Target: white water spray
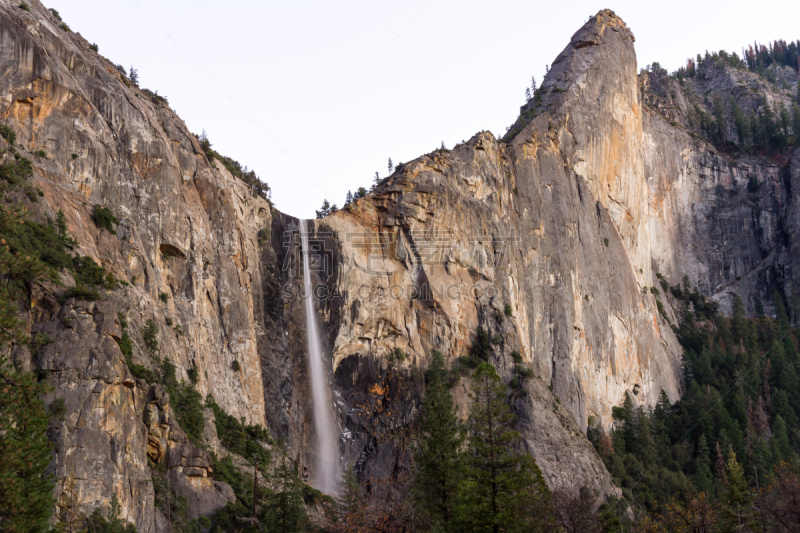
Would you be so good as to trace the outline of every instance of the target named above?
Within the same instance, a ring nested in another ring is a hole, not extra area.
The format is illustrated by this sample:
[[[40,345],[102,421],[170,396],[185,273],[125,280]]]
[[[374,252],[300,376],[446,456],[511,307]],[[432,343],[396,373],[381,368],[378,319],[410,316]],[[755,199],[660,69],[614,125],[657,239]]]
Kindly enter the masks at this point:
[[[313,419],[316,436],[316,461],[313,478],[317,489],[329,494],[333,494],[338,490],[337,469],[337,452],[336,433],[331,414],[331,395],[323,362],[322,345],[318,326],[317,315],[314,304],[310,270],[310,251],[308,241],[307,220],[300,220],[300,230],[303,260],[304,303],[305,307],[308,354],[308,362],[311,382]]]

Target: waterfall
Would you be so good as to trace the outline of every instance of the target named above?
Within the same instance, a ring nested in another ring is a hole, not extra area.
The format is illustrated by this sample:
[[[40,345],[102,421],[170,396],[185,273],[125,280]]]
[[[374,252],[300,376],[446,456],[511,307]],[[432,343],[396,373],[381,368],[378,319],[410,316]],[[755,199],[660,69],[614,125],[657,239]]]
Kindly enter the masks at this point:
[[[307,220],[300,220],[300,231],[303,259],[303,276],[304,290],[303,295],[305,307],[309,370],[311,383],[313,419],[316,436],[316,463],[314,467],[313,477],[316,488],[328,494],[334,494],[338,488],[337,472],[338,450],[336,439],[336,430],[331,414],[332,399],[323,361],[322,346],[314,300],[310,268],[310,251],[308,241]]]

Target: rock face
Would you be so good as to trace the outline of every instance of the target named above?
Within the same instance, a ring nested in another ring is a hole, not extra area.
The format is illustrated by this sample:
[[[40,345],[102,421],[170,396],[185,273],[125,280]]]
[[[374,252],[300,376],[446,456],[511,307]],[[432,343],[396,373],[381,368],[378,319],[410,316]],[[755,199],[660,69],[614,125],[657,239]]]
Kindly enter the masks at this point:
[[[388,359],[395,347],[409,353],[408,367],[424,367],[431,349],[438,349],[453,359],[468,352],[478,328],[483,328],[496,343],[491,360],[510,381],[514,374],[514,351],[535,373],[525,400],[516,403],[532,453],[544,465],[545,475],[553,485],[589,485],[607,493],[611,481],[593,453],[568,445],[570,433],[582,433],[590,416],[608,427],[612,409],[628,390],[642,402],[652,403],[663,388],[674,399],[679,393],[680,349],[669,326],[659,316],[654,297],[645,290],[651,279],[647,180],[643,172],[642,121],[632,36],[620,19],[604,11],[582,28],[554,63],[542,87],[546,95],[534,120],[515,124],[516,133],[505,143],[484,132],[449,152],[437,151],[402,166],[369,197],[355,202],[320,223],[318,228],[335,236],[327,247],[339,256],[328,284],[335,297],[327,301],[322,315],[328,318],[334,366],[338,375],[357,365],[348,360],[375,357]],[[556,397],[578,425],[563,424],[551,413]],[[345,436],[358,439],[360,423],[348,424]],[[361,454],[381,453],[359,443]]]
[[[331,357],[332,402],[341,428],[341,459],[364,475],[389,475],[406,467],[424,390],[423,375],[432,349],[440,350],[456,369],[476,343],[511,387],[509,402],[518,416],[518,428],[551,487],[573,490],[586,486],[605,496],[616,489],[585,433],[588,424],[612,425],[611,409],[629,392],[637,403],[653,404],[662,389],[674,400],[680,395],[680,347],[651,290],[658,272],[674,285],[684,276],[727,307],[734,292],[743,296],[750,309],[777,289],[786,296],[800,279],[792,264],[800,245],[800,151],[787,161],[724,154],[693,132],[692,113],[711,105],[702,94],[742,94],[742,107],[759,108],[739,87],[761,88],[767,102],[785,103],[797,76],[788,71],[775,74],[790,89],[778,91],[753,74],[711,69],[684,84],[650,71],[637,76],[633,34],[613,12],[605,10],[588,20],[557,58],[537,94],[501,141],[485,131],[451,150],[438,150],[401,165],[370,194],[311,226],[316,301]],[[161,387],[132,377],[120,346],[125,331],[133,341],[133,362],[155,370],[154,355],[174,361],[180,381],[195,376],[200,394],[210,394],[227,413],[267,427],[276,440],[281,438],[312,480],[314,435],[309,391],[296,219],[278,212],[208,155],[162,97],[141,90],[78,35],[70,32],[37,0],[30,0],[28,11],[0,1],[0,120],[15,129],[19,151],[35,163],[34,185],[44,192],[33,213],[42,221],[61,210],[80,249],[129,285],[90,302],[59,298],[65,289],[45,281],[32,287],[32,308],[25,313],[32,333],[44,332],[54,341],[31,353],[19,348],[12,353],[19,366],[42,368],[68,413],[50,429],[59,450],[53,468],[59,483],[73,470],[86,513],[118,496],[122,516],[144,532],[164,530],[166,523],[155,505],[150,462],[163,467],[172,488],[189,499],[191,516],[207,515],[234,497],[229,486],[214,480],[209,452],[188,442]],[[91,215],[95,203],[110,208],[120,220],[114,235],[95,226]],[[464,372],[452,389],[462,413],[468,405],[469,376]],[[203,446],[223,454],[208,410]],[[158,352],[149,351],[142,333],[149,319],[157,326]]]
[[[209,160],[183,122],[164,103],[131,85],[110,62],[93,52],[83,38],[60,27],[59,21],[38,1],[30,1],[28,12],[9,2],[0,2],[0,119],[15,129],[20,154],[33,160],[37,171],[33,185],[44,192],[36,210],[41,221],[63,210],[70,234],[79,242],[78,254],[89,256],[131,286],[107,293],[105,300],[93,304],[69,301],[59,304],[57,287],[34,289],[31,332],[46,331],[55,341],[32,355],[32,362],[47,371],[58,395],[66,400],[68,415],[56,429],[59,452],[54,471],[60,480],[74,468],[80,494],[88,512],[117,495],[123,517],[135,523],[138,531],[155,531],[156,521],[147,455],[151,453],[165,461],[174,486],[207,493],[206,513],[225,503],[231,494],[217,490],[208,475],[210,457],[187,443],[162,400],[152,404],[148,385],[132,379],[120,349],[120,314],[127,321],[136,363],[154,367],[143,342],[142,330],[148,318],[155,321],[160,358],[168,357],[177,365],[179,379],[188,380],[187,369],[196,369],[200,394],[211,393],[228,413],[264,425],[266,408],[257,338],[261,330],[255,319],[253,299],[262,286],[261,249],[258,233],[273,223],[270,203],[250,194],[249,187]],[[91,217],[94,203],[110,207],[120,220],[115,236],[96,227]],[[43,149],[47,158],[32,154]],[[231,370],[237,360],[242,371]]]
[[[796,253],[798,211],[796,203],[798,150],[787,158],[781,155],[769,159],[735,151],[732,156],[721,152],[702,139],[703,131],[697,124],[702,114],[711,112],[715,98],[720,100],[725,125],[724,138],[740,143],[740,135],[734,126],[733,100],[739,105],[743,113],[763,114],[768,106],[774,114],[782,107],[791,108],[797,85],[797,75],[794,70],[772,66],[770,70],[781,83],[773,85],[752,72],[735,69],[710,61],[694,76],[681,83],[659,71],[643,72],[639,83],[647,106],[643,118],[645,173],[648,183],[653,266],[675,284],[684,274],[705,293],[720,303],[723,311],[729,314],[733,294],[740,295],[749,311],[754,312],[757,299],[771,313],[773,292],[777,290],[789,301],[800,281],[792,260]]]

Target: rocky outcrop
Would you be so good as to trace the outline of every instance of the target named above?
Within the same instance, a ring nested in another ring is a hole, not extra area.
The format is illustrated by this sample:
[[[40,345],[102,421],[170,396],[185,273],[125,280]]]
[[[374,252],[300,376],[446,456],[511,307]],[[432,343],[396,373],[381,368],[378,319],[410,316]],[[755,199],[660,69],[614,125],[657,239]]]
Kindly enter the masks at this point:
[[[764,124],[750,124],[743,133],[736,128],[735,106],[749,121],[768,112],[779,118],[781,108],[791,109],[797,92],[797,73],[791,69],[772,64],[766,73],[775,83],[743,68],[735,68],[716,55],[699,63],[694,76],[681,79],[669,76],[663,69],[656,68],[640,73],[639,84],[644,107],[643,122],[645,174],[648,182],[653,267],[675,284],[684,276],[719,303],[723,312],[730,313],[733,294],[741,296],[749,312],[754,312],[758,299],[771,314],[773,293],[776,289],[787,301],[791,300],[799,281],[792,267],[794,232],[791,228],[797,215],[792,177],[796,173],[798,152],[774,154],[770,157],[756,156],[749,145],[752,130],[764,134]],[[720,121],[712,116],[722,116],[721,133],[716,133]]]
[[[673,399],[678,397],[680,349],[669,326],[659,316],[653,296],[645,290],[651,283],[648,188],[643,170],[642,123],[632,36],[619,18],[604,11],[582,28],[555,62],[541,88],[547,95],[536,104],[536,119],[514,125],[519,131],[504,144],[485,132],[450,151],[438,151],[403,165],[369,197],[357,201],[318,224],[318,232],[331,234],[324,247],[340,254],[330,280],[323,316],[328,318],[334,366],[339,374],[352,358],[374,357],[387,360],[397,347],[408,353],[407,368],[425,367],[429,352],[436,348],[454,359],[469,352],[479,327],[497,339],[492,360],[509,381],[514,376],[512,352],[517,352],[544,385],[536,387],[517,406],[531,450],[554,485],[598,484],[607,492],[611,483],[593,451],[569,446],[571,433],[583,433],[590,415],[608,427],[612,409],[628,390],[644,403],[652,403],[663,388]],[[557,398],[578,425],[568,425],[550,414]],[[359,435],[357,423],[345,435]]]
[[[198,142],[162,99],[136,88],[112,63],[91,50],[88,42],[65,28],[40,2],[30,0],[27,11],[13,3],[0,1],[0,120],[15,129],[19,153],[35,162],[34,186],[44,193],[33,211],[41,222],[63,211],[70,234],[79,242],[78,253],[90,257],[129,285],[106,293],[101,302],[59,301],[60,287],[34,288],[30,321],[32,332],[46,332],[54,341],[30,356],[16,354],[19,365],[41,367],[67,407],[67,415],[53,432],[59,451],[54,469],[59,480],[74,468],[78,490],[87,510],[108,504],[115,493],[121,503],[121,515],[145,532],[158,529],[147,455],[165,460],[173,487],[200,504],[191,503],[193,513],[207,513],[231,497],[208,477],[210,462],[207,454],[186,443],[167,407],[149,401],[150,385],[132,378],[118,344],[121,338],[120,314],[127,322],[135,363],[155,369],[156,363],[145,348],[142,331],[148,319],[157,325],[158,355],[176,364],[179,379],[188,381],[187,371],[195,368],[199,393],[212,395],[229,414],[264,425],[266,408],[257,338],[261,330],[255,319],[253,298],[262,286],[260,231],[271,226],[273,214],[269,202],[255,195],[216,161],[211,163]],[[120,220],[115,235],[96,227],[91,216],[94,204],[110,208]],[[235,360],[241,371],[231,369]]]

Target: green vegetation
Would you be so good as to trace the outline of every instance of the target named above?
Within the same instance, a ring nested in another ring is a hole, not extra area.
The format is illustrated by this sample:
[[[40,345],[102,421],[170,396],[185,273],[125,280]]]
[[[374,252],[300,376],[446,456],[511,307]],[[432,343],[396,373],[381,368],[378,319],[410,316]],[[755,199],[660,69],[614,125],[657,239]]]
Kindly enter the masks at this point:
[[[412,493],[420,521],[426,531],[553,531],[555,525],[550,493],[533,458],[519,447],[521,436],[510,428],[515,420],[507,402],[507,390],[492,366],[484,362],[479,365],[472,377],[472,390],[470,408],[466,426],[460,424],[447,383],[443,356],[434,351],[427,377],[427,388],[420,425],[420,439],[414,458],[416,466],[412,486]]]
[[[94,43],[88,47],[93,51],[97,53],[99,50],[98,44]]]
[[[504,312],[505,316],[510,317],[514,316],[513,315],[513,313],[512,306],[509,304],[505,304],[504,308]]]
[[[718,315],[715,306],[708,303],[685,282],[669,289],[681,306],[679,327],[673,326],[684,349],[685,386],[687,393],[673,405],[663,391],[654,409],[635,407],[630,396],[626,396],[622,406],[614,409],[615,428],[609,435],[597,428],[589,428],[589,435],[618,485],[623,489],[625,504],[633,504],[636,513],[646,513],[648,522],[672,532],[669,525],[684,520],[692,523],[707,522],[710,531],[762,531],[761,526],[749,530],[756,515],[771,529],[776,516],[787,511],[779,495],[799,485],[797,465],[800,436],[796,430],[800,412],[797,392],[800,388],[800,359],[797,348],[798,331],[791,326],[783,299],[777,291],[773,296],[774,318],[746,318],[742,302],[736,296],[731,319]]]
[[[167,303],[169,299],[169,295],[165,292],[161,292],[160,294],[159,292],[159,298],[163,303]]]
[[[515,419],[506,401],[506,388],[492,366],[483,362],[473,375],[471,403],[468,421],[469,439],[465,476],[460,488],[457,522],[463,522],[461,530],[470,529],[474,531],[548,531],[551,524],[547,512],[542,512],[549,505],[550,493],[538,468],[531,455],[519,449],[520,435],[510,428]]]
[[[49,405],[48,409],[52,417],[56,419],[62,419],[66,413],[66,406],[64,398],[57,398]]]
[[[395,347],[389,354],[389,363],[401,362],[406,361],[407,355],[400,347]]]
[[[203,413],[203,398],[191,383],[177,382],[176,368],[169,358],[165,358],[161,364],[161,382],[167,390],[170,400],[170,404],[182,429],[192,443],[200,446],[205,425],[205,419]]]
[[[320,210],[316,210],[316,218],[321,219],[330,215],[338,211],[338,207],[334,204],[332,206],[327,199],[324,199],[323,203]]]
[[[455,527],[457,498],[457,490],[465,470],[462,451],[465,438],[465,431],[458,418],[455,405],[447,385],[445,365],[443,355],[435,349],[431,354],[432,362],[426,374],[427,387],[422,409],[422,415],[420,423],[420,439],[414,458],[417,468],[414,474],[413,498],[422,516],[421,520],[429,524],[432,531],[453,531]]]
[[[100,508],[96,508],[90,516],[84,522],[83,527],[87,533],[136,533],[136,527],[119,517],[120,508],[117,496],[113,494],[110,508],[107,513],[108,518],[104,517]],[[75,531],[81,531],[80,527],[76,527]]]
[[[212,395],[208,394],[205,401],[205,407],[211,408],[214,413],[216,430],[221,443],[229,450],[241,456],[250,461],[254,461],[261,465],[267,465],[270,460],[270,454],[263,444],[273,444],[272,440],[267,430],[259,425],[247,425],[243,422],[228,414],[217,404]]]
[[[143,88],[142,92],[147,95],[152,102],[158,105],[168,106],[168,100],[164,95],[159,95],[157,90],[154,92],[147,88]]]
[[[30,10],[28,4],[24,2],[21,2],[18,7],[23,10],[29,12]]]
[[[34,374],[19,372],[6,360],[5,356],[0,355],[0,445],[0,522],[3,531],[16,532],[49,532],[49,519],[55,503],[52,494],[53,483],[52,476],[46,472],[51,460],[52,447],[47,437],[49,417],[41,396],[47,392],[47,386],[38,382]],[[20,339],[20,329],[16,319],[16,310],[4,296],[0,296],[0,348]]]
[[[247,166],[243,166],[237,161],[229,157],[221,155],[212,149],[210,141],[204,129],[200,136],[197,137],[199,144],[210,161],[215,159],[219,160],[222,164],[233,176],[242,181],[250,187],[252,195],[260,197],[268,201],[270,200],[271,190],[267,183],[263,182],[256,174],[254,170],[248,169]]]
[[[92,216],[96,226],[101,229],[105,229],[112,234],[117,234],[113,226],[119,224],[119,220],[115,217],[113,213],[109,208],[95,204],[93,210],[93,214]]]
[[[177,496],[170,484],[164,463],[155,464],[148,461],[151,472],[156,506],[161,512],[168,524],[168,530],[186,533],[199,533],[207,529],[211,524],[210,520],[204,516],[194,520],[190,520],[188,502],[185,496]]]
[[[240,362],[239,364],[238,360],[234,360],[231,364],[231,367],[234,372],[239,372],[241,369]]]
[[[295,532],[306,531],[307,520],[303,502],[311,504],[314,498],[325,498],[321,493],[304,485],[299,479],[296,466],[288,457],[284,448],[279,448],[280,456],[269,477],[268,467],[271,461],[270,452],[265,448],[265,444],[274,444],[265,428],[257,425],[248,425],[223,411],[209,393],[205,405],[214,411],[217,432],[221,442],[227,449],[243,457],[258,470],[262,479],[258,484],[258,490],[254,494],[253,475],[240,472],[229,455],[219,460],[213,453],[213,475],[215,479],[226,482],[233,488],[236,499],[214,514],[212,521],[212,532],[237,531]],[[261,528],[252,527],[241,522],[253,517],[254,496],[258,507],[257,515]],[[263,478],[271,478],[271,488],[266,487]]]
[[[13,129],[9,126],[4,124],[0,124],[0,137],[4,138],[10,146],[14,146],[16,139],[16,134]]]
[[[717,93],[711,101],[711,113],[696,104],[687,117],[691,130],[700,133],[719,148],[740,150],[746,153],[774,154],[800,142],[800,115],[791,104],[789,109],[783,105],[773,107],[768,101],[767,96],[762,93],[756,105],[748,112],[744,111],[733,96],[725,100]],[[688,59],[687,64],[671,75],[683,84],[685,79],[706,79],[709,72],[730,68],[754,72],[772,84],[776,84],[774,66],[789,66],[796,70],[800,41],[787,43],[779,40],[766,46],[757,44],[742,50],[741,56],[723,50]],[[657,62],[650,67],[651,77],[667,79],[668,74]],[[736,132],[735,138],[727,134],[730,127]],[[732,125],[728,120],[732,116]]]
[[[289,533],[305,531],[308,520],[304,504],[306,492],[305,486],[298,477],[296,469],[288,457],[285,449],[281,449],[281,454],[272,476],[272,485],[275,489],[267,498],[267,504],[264,511],[265,516],[263,520],[267,530],[276,533]]]
[[[159,350],[159,346],[157,338],[158,329],[153,319],[148,319],[145,327],[142,331],[143,340],[148,351],[152,356]]]

